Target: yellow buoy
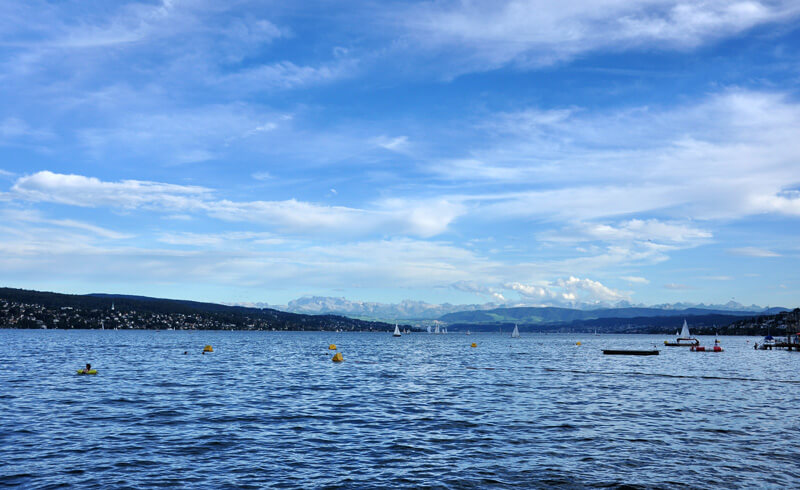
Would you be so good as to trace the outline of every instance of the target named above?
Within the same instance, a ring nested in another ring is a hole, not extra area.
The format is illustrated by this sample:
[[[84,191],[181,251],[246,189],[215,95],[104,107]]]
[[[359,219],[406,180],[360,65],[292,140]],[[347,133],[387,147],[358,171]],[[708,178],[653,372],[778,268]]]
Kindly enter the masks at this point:
[[[579,341],[575,343],[577,344],[575,345],[580,346],[581,344],[581,342]]]
[[[337,353],[333,356],[332,361],[335,362],[343,362],[343,357],[341,353]]]
[[[330,350],[336,350],[337,348],[335,344],[330,344],[328,348]]]
[[[472,343],[471,346],[472,347],[474,348],[478,346],[477,345],[476,343]]]
[[[213,352],[213,349],[211,345],[206,345],[203,350],[203,352]]]

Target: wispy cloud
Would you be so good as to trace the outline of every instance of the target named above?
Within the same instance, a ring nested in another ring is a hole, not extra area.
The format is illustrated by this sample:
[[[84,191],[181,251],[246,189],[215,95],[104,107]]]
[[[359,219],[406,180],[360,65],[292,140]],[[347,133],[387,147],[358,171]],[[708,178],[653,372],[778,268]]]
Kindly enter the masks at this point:
[[[736,248],[732,248],[727,250],[730,254],[749,257],[766,258],[772,258],[781,256],[782,255],[771,250],[762,248],[754,247],[740,247]]]
[[[494,126],[501,136],[485,147],[473,144],[470,160],[459,160],[457,165],[433,165],[432,170],[448,180],[473,182],[490,179],[518,188],[493,194],[465,195],[462,199],[483,201],[482,212],[489,216],[536,216],[572,220],[592,220],[605,217],[654,212],[674,216],[690,214],[700,219],[738,218],[761,213],[800,215],[800,196],[792,186],[796,184],[795,163],[800,157],[800,150],[790,135],[800,131],[800,106],[785,94],[736,90],[727,90],[695,105],[661,111],[646,108],[603,114],[581,115],[581,111],[573,111],[548,118],[543,122],[508,125],[509,116],[503,115]],[[542,124],[548,127],[545,138],[534,127]]]
[[[260,92],[278,89],[290,89],[328,82],[354,76],[358,67],[359,61],[355,58],[334,60],[314,66],[301,66],[289,61],[283,61],[245,69],[238,72],[224,74],[214,77],[212,83],[221,86],[236,87],[237,91]]]
[[[674,290],[689,290],[694,288],[692,287],[684,284],[676,283],[668,283],[663,285],[665,289]]]
[[[675,0],[597,1],[576,1],[556,4],[531,0],[514,0],[492,1],[481,0],[468,2],[447,1],[413,5],[398,13],[399,21],[416,49],[434,55],[441,52],[448,52],[448,59],[442,62],[454,73],[493,69],[509,63],[524,67],[549,65],[590,52],[605,51],[617,52],[642,49],[683,50],[728,37],[759,25],[774,23],[786,23],[797,17],[800,8],[792,1],[765,2],[717,0],[691,4]]]
[[[182,212],[198,212],[222,220],[274,226],[287,231],[302,233],[310,232],[349,236],[392,231],[397,234],[407,234],[428,237],[440,234],[465,210],[461,205],[443,199],[421,200],[388,199],[376,202],[372,209],[324,205],[292,199],[280,201],[233,201],[225,199],[215,199],[212,190],[204,187],[129,180],[118,182],[105,182],[93,177],[59,174],[46,171],[18,178],[9,194],[17,199],[34,202],[49,202],[74,206],[146,210],[172,214]]]
[[[630,283],[637,284],[649,284],[650,282],[649,280],[643,277],[635,276],[623,276],[620,278]]]

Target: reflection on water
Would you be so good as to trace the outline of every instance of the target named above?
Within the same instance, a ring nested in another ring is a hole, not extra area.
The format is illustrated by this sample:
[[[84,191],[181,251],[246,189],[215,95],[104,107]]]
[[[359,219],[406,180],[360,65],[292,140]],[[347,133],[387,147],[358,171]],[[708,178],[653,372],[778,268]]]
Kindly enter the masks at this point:
[[[45,486],[66,483],[82,488],[178,486],[421,486],[480,487],[522,485],[578,487],[620,485],[715,487],[800,486],[798,435],[800,431],[800,353],[754,351],[744,338],[722,338],[725,353],[693,353],[683,348],[665,348],[658,336],[527,335],[517,340],[496,334],[448,335],[413,334],[394,339],[391,334],[238,332],[30,331],[0,330],[0,459],[0,485]],[[601,348],[651,348],[656,344],[662,355],[646,357],[602,356]],[[76,376],[74,371],[88,361],[99,370],[98,376]],[[328,344],[336,343],[346,362],[333,364]],[[206,343],[214,346],[214,353],[200,355]]]

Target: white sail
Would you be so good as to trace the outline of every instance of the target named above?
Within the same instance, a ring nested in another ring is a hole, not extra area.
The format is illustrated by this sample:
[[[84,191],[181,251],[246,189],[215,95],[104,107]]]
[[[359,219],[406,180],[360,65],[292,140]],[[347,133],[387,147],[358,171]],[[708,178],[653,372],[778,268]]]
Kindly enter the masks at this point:
[[[680,335],[681,338],[691,338],[691,337],[687,323],[685,319],[684,321]]]
[[[439,324],[437,324],[439,323],[435,324],[435,329],[434,333],[437,334],[441,333],[440,332]]]
[[[393,335],[395,337],[400,337],[401,335],[398,325],[396,323],[395,328]]]
[[[519,338],[520,336],[519,330],[518,329],[518,325],[517,327],[516,323],[513,331],[511,335],[512,338]]]

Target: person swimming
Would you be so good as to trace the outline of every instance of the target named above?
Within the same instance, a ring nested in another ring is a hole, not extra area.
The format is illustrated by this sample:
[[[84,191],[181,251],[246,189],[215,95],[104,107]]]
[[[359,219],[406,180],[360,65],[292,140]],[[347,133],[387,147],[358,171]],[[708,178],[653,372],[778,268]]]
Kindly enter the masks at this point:
[[[85,374],[89,374],[91,370],[91,364],[87,362],[86,367],[82,372]]]

